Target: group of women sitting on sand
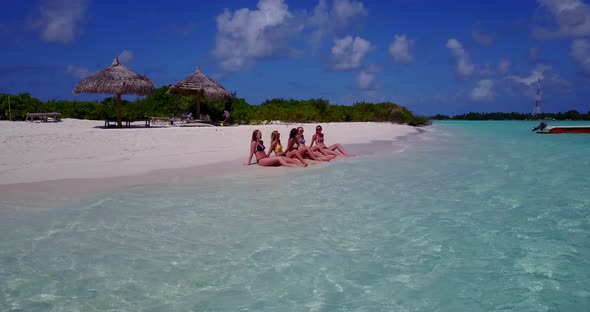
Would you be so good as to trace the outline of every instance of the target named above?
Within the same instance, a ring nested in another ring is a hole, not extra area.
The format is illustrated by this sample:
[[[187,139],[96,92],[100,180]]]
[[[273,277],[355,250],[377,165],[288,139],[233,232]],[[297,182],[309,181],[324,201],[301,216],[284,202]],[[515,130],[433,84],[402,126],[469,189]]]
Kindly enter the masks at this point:
[[[340,144],[334,144],[328,147],[324,141],[324,135],[322,132],[322,127],[317,125],[315,134],[313,135],[309,146],[305,145],[304,131],[302,127],[295,128],[291,129],[286,149],[283,149],[283,145],[281,144],[280,133],[276,130],[271,133],[271,142],[267,153],[260,130],[253,130],[248,161],[245,165],[250,165],[255,154],[257,162],[256,163],[261,166],[282,166],[293,167],[297,166],[304,167],[308,166],[304,159],[310,159],[316,161],[329,161],[340,156],[349,156],[344,150]],[[273,152],[275,156],[271,156]]]

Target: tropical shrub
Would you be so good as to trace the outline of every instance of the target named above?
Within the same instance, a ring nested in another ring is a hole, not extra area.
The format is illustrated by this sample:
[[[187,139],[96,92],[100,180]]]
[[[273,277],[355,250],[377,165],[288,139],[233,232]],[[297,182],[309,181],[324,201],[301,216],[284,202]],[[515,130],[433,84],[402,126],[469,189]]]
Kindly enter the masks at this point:
[[[404,107],[390,102],[376,104],[365,102],[358,102],[351,106],[335,105],[323,98],[303,100],[276,98],[267,100],[259,105],[250,105],[243,98],[239,98],[234,95],[233,100],[232,121],[238,124],[258,124],[268,121],[297,122],[390,122],[414,125],[421,125],[429,123],[427,118],[414,116],[411,112]],[[107,97],[102,102],[53,100],[42,102],[32,97],[28,94],[20,94],[16,96],[10,95],[12,120],[24,120],[26,112],[48,112],[53,111],[60,112],[63,118],[70,118],[100,120],[117,115],[116,101],[115,97]],[[182,96],[167,93],[169,87],[165,86],[157,89],[154,95],[141,98],[137,98],[133,101],[122,100],[122,116],[132,119],[155,117],[179,116],[184,113],[192,113],[194,117],[198,117],[196,113],[197,99],[193,96]],[[223,120],[224,103],[219,101],[213,101],[203,98],[200,103],[200,114],[208,114],[212,120]],[[8,94],[0,94],[0,118],[8,119]]]

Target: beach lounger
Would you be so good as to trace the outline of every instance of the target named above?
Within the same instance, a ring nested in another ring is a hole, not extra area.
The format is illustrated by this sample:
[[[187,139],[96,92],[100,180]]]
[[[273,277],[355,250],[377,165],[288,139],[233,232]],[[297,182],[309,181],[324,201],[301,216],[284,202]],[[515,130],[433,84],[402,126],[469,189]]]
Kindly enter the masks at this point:
[[[57,122],[61,121],[61,113],[55,112],[49,112],[47,113],[28,113],[27,112],[25,121],[29,121],[33,122],[35,119],[39,119],[43,122],[47,122],[49,117],[53,119],[53,121]]]
[[[130,127],[132,122],[140,121],[144,121],[145,123],[145,127],[150,127],[152,122],[152,118],[147,118],[133,119],[125,117],[121,117],[122,124],[123,122],[125,126],[126,127]],[[109,128],[111,125],[116,128],[117,124],[117,118],[115,117],[105,118],[105,127]]]
[[[185,113],[181,114],[181,118],[180,116],[181,122],[186,123],[191,122],[193,120],[192,113],[192,112],[187,114]]]

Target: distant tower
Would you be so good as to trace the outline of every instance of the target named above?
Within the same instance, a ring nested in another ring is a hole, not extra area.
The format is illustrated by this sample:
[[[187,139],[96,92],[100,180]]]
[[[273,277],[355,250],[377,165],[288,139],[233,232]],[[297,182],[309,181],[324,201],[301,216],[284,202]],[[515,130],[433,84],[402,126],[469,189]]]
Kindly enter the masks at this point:
[[[541,79],[539,78],[537,82],[536,95],[536,99],[533,114],[533,116],[536,116],[541,114]]]

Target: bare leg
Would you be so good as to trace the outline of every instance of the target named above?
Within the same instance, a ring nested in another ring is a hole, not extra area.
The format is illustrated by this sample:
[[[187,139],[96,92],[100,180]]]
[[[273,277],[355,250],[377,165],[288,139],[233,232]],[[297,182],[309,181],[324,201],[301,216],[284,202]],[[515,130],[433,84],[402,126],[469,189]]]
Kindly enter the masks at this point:
[[[300,167],[307,167],[307,164],[305,163],[302,164],[298,161],[294,159],[289,158],[285,156],[280,156],[281,164],[285,163],[284,166],[290,166],[292,165]]]
[[[310,150],[307,146],[302,146],[299,148],[299,152],[302,154],[300,155],[307,154],[311,159],[316,160],[324,161],[328,161],[331,159],[324,156],[319,153],[315,153]]]
[[[320,147],[320,146],[317,145],[311,148],[311,150],[317,153],[316,154],[316,155],[320,154],[331,160],[332,159],[333,159],[340,155],[339,154],[333,151],[326,149]]]
[[[275,166],[280,165],[279,159],[276,157],[267,157],[257,161],[257,164],[260,166]]]
[[[281,157],[278,157],[279,161],[282,166],[289,167],[297,166],[299,165],[293,164],[292,164],[288,162],[289,158],[283,156],[279,156]]]
[[[284,156],[280,156],[283,157],[284,157],[285,161],[288,163],[296,165],[302,167],[307,167],[307,163],[304,162],[296,159]]]
[[[318,158],[306,147],[304,146],[299,148],[298,153],[299,154],[302,156],[305,154],[306,154],[313,160],[318,160]]]
[[[317,159],[323,161],[329,161],[334,158],[336,157],[332,156],[326,156],[321,153],[319,151],[317,152],[312,152]]]
[[[296,158],[302,163],[306,165],[308,164],[304,161],[304,160],[300,153],[299,153],[296,151],[290,151],[286,156],[290,158]]]
[[[309,155],[313,155],[317,160],[326,161],[330,161],[332,158],[329,157],[324,155],[320,152],[319,151],[313,152],[312,149],[311,149],[306,146],[304,148]]]
[[[288,163],[283,156],[278,156],[280,157],[268,157],[261,159],[258,161],[258,165],[263,166],[281,166],[291,167],[295,165],[293,165]]]
[[[325,147],[325,145],[323,146],[316,145],[318,150],[319,151],[325,155],[340,156],[342,155],[334,151],[330,150]]]
[[[333,151],[337,150],[341,153],[346,156],[350,156],[350,155],[346,153],[340,144],[334,144],[329,147],[328,148],[328,149]]]

